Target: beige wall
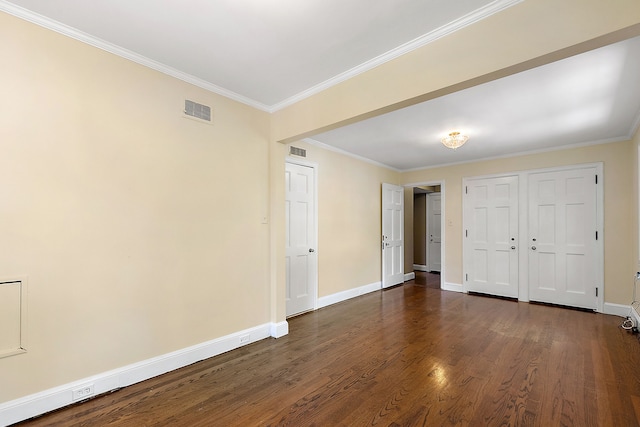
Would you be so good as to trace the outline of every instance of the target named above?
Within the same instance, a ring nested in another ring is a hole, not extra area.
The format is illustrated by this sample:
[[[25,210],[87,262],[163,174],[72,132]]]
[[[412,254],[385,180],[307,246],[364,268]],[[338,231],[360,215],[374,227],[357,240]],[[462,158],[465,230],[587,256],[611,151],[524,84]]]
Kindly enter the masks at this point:
[[[269,115],[10,16],[0,12],[1,93],[0,100],[0,231],[0,279],[28,276],[28,353],[0,359],[0,398],[2,402],[270,322],[269,251],[269,226],[261,223],[261,217],[269,212]],[[185,97],[214,106],[213,127],[180,116]]]
[[[633,158],[637,156],[633,143],[623,142],[589,146],[580,148],[521,156],[403,173],[401,177],[403,184],[440,180],[445,181],[445,248],[446,265],[444,267],[446,282],[462,285],[462,178],[584,163],[604,162],[604,214],[605,302],[628,305],[631,297],[629,276],[633,273],[635,266],[634,255],[634,238],[629,231],[633,229],[632,219],[634,204]]]
[[[632,151],[631,155],[633,167],[633,173],[632,177],[633,181],[633,187],[631,200],[632,206],[632,215],[631,234],[633,239],[632,242],[632,249],[633,259],[635,263],[635,271],[640,273],[640,234],[639,236],[640,216],[639,204],[640,192],[639,173],[640,167],[639,163],[640,157],[640,128],[636,130],[636,131],[632,144]],[[636,297],[640,297],[640,293],[638,293]]]
[[[269,221],[270,234],[269,245],[269,288],[271,293],[270,308],[270,322],[280,322],[285,321],[286,313],[286,283],[285,252],[286,248],[285,215],[285,158],[288,148],[283,144],[271,141],[269,145],[269,188],[270,199],[269,210],[270,214]]]
[[[342,154],[299,141],[292,145],[307,149],[306,161],[316,163],[318,168],[318,296],[322,297],[381,281],[381,186],[383,182],[398,184],[399,174],[393,170],[364,162]]]

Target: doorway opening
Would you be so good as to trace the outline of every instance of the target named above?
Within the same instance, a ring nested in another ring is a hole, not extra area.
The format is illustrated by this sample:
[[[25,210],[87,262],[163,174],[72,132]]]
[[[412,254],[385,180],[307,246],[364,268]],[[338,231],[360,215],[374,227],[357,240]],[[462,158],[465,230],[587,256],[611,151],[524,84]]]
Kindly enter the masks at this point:
[[[434,288],[444,289],[444,247],[444,183],[439,181],[412,184],[413,198],[413,268],[416,284]]]

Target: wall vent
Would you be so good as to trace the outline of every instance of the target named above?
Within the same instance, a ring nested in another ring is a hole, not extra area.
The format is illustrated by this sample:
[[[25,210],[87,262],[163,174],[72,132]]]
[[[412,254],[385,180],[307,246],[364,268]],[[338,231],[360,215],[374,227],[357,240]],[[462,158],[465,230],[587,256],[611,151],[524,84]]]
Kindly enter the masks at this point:
[[[200,104],[190,100],[185,100],[184,113],[187,116],[192,117],[208,122],[212,122],[211,113],[211,107],[206,105]]]
[[[306,157],[306,150],[304,149],[292,146],[290,146],[289,154],[301,157]]]

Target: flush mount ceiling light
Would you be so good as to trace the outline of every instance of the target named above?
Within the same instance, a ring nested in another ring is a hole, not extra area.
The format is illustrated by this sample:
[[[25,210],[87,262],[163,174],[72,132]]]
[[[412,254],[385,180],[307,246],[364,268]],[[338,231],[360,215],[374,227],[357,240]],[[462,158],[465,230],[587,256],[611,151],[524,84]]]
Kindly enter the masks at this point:
[[[454,149],[458,148],[466,143],[468,139],[468,136],[459,134],[461,133],[456,131],[455,132],[451,132],[448,136],[441,139],[442,144],[446,146],[447,148]]]

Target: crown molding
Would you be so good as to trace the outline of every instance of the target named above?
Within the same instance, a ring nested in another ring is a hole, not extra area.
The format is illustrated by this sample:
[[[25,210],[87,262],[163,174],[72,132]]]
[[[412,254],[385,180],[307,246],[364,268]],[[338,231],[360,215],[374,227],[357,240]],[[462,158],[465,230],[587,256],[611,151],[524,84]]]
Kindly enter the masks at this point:
[[[126,49],[24,8],[11,3],[6,0],[0,0],[0,10],[19,18],[113,54],[204,89],[266,112],[273,113],[365,72],[481,20],[525,0],[497,0],[441,27],[351,69],[280,102],[273,105],[267,105],[156,61]]]
[[[314,146],[350,157],[363,162],[395,171],[401,173],[406,173],[433,169],[494,160],[511,158],[529,155],[573,149],[597,145],[601,145],[626,141],[633,137],[621,136],[612,138],[584,142],[531,150],[522,151],[495,156],[483,157],[455,162],[441,163],[433,165],[413,168],[402,169],[387,165],[365,157],[357,155],[341,149],[321,142],[311,138],[302,139],[302,141]]]
[[[388,169],[398,172],[402,172],[402,170],[393,167],[370,159],[368,158],[357,155],[341,149],[321,142],[311,138],[303,138],[302,141],[311,145],[316,146],[325,150],[331,151],[372,165]]]
[[[74,39],[144,66],[209,91],[223,96],[266,112],[271,112],[271,107],[186,73],[101,39],[49,18],[3,0],[0,0],[0,10],[16,17]]]
[[[410,52],[484,19],[490,16],[521,2],[525,0],[497,0],[430,32],[397,47],[368,61],[293,96],[270,107],[271,112],[275,112],[298,102],[374,68]]]
[[[567,150],[591,146],[628,141],[630,138],[625,136],[611,138],[564,145],[544,148],[517,152],[502,155],[486,157],[481,157],[473,159],[456,162],[445,163],[428,166],[404,169],[399,170],[400,173],[405,173],[432,169],[467,164],[475,163],[494,160],[511,158],[524,156],[528,155]]]

